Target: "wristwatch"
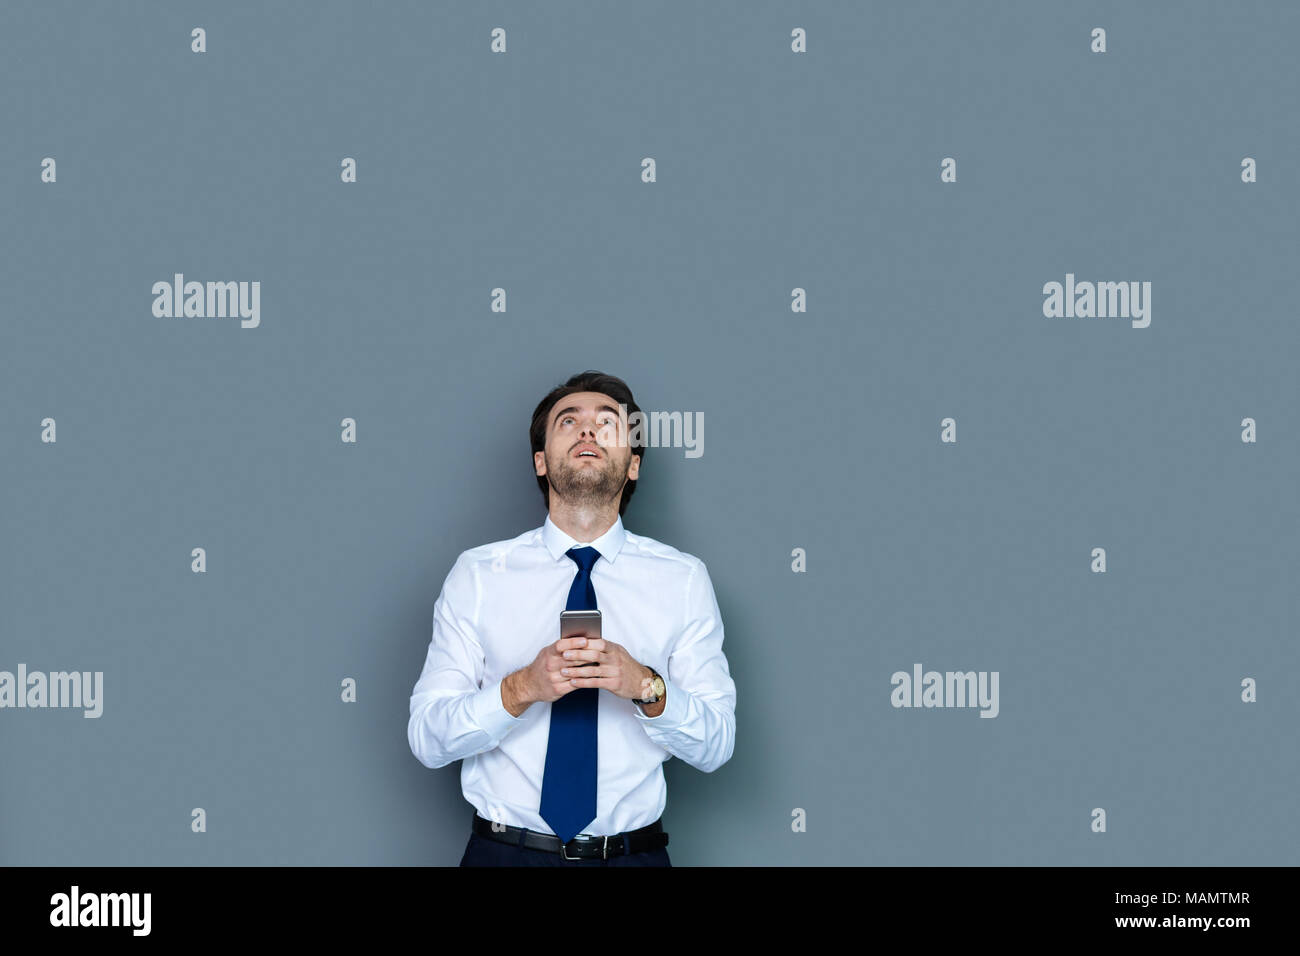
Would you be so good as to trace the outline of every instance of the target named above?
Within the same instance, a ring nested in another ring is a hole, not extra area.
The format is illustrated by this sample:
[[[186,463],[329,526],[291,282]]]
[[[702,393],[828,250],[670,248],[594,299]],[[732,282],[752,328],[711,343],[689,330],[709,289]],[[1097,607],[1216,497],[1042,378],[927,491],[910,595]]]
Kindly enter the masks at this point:
[[[645,699],[633,699],[632,703],[639,705],[645,705],[657,703],[662,699],[666,691],[665,685],[662,678],[653,668],[646,665],[653,677],[652,686],[653,697]]]

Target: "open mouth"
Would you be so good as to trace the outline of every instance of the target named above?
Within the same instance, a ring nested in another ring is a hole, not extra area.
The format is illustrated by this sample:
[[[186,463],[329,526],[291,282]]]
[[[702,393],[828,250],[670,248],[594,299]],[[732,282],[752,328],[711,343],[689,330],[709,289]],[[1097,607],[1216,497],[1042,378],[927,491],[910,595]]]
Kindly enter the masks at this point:
[[[580,458],[594,458],[599,459],[600,456],[598,452],[590,448],[580,448],[574,455],[573,457]]]

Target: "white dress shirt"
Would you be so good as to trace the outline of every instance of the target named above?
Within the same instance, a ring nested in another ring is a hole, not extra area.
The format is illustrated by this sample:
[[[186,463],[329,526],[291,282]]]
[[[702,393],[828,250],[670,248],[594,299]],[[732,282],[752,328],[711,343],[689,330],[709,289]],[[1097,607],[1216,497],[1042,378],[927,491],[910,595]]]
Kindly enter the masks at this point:
[[[486,819],[552,834],[539,811],[552,704],[535,701],[516,719],[503,706],[500,683],[506,675],[530,664],[542,648],[560,638],[560,618],[579,567],[565,552],[581,545],[558,528],[548,516],[541,528],[461,553],[447,577],[433,610],[432,635],[423,669],[410,698],[408,745],[421,764],[436,769],[462,759],[461,780],[464,797]],[[582,833],[600,836],[641,828],[659,819],[667,802],[662,763],[672,755],[707,773],[723,765],[733,754],[735,689],[723,651],[723,627],[708,571],[701,560],[653,539],[625,531],[620,517],[607,532],[589,545],[600,552],[590,574],[602,620],[602,638],[622,645],[634,660],[657,671],[666,684],[665,708],[658,717],[647,717],[637,705],[604,689],[599,692],[596,818]]]

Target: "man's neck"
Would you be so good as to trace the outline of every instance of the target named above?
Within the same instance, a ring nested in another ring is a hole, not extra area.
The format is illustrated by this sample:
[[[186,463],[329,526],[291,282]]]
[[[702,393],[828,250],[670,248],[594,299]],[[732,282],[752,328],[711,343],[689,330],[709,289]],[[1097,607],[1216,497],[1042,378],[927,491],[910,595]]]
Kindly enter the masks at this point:
[[[595,506],[583,503],[574,505],[561,501],[552,490],[549,511],[550,521],[579,543],[591,543],[608,531],[618,519],[618,499],[605,506]]]

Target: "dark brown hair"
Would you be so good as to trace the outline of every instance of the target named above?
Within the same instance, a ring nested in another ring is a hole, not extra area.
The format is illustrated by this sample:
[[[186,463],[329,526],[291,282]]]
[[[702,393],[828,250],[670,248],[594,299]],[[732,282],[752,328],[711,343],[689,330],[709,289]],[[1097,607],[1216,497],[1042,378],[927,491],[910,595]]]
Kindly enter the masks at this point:
[[[532,452],[544,452],[548,414],[558,401],[570,394],[582,392],[598,392],[609,396],[617,403],[625,406],[629,416],[640,411],[627,384],[617,377],[593,370],[589,370],[570,377],[564,384],[553,389],[538,404],[533,414],[530,429],[530,441]],[[624,484],[619,510],[621,516],[635,491],[637,482],[629,479]],[[546,476],[536,476],[546,505],[549,510],[549,484]],[[630,443],[632,454],[641,456],[641,461],[644,465],[645,438],[642,433],[640,443]]]

